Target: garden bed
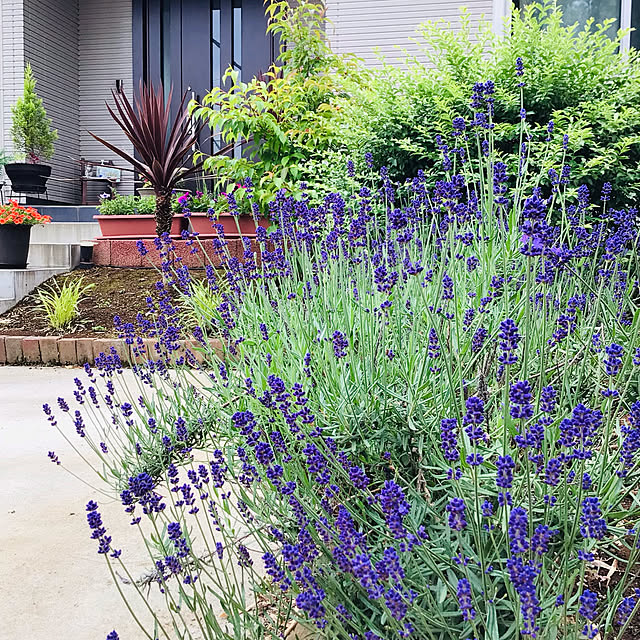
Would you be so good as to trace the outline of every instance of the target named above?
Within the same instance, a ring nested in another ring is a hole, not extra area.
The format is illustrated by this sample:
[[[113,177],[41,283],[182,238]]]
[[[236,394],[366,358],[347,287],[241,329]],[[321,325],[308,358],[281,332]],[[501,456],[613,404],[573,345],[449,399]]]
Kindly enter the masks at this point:
[[[11,309],[0,316],[0,334],[14,336],[104,337],[118,337],[113,327],[113,317],[118,314],[124,322],[134,322],[137,312],[144,312],[146,308],[145,299],[155,295],[155,284],[158,280],[158,272],[154,269],[95,267],[87,270],[79,270],[56,276],[45,282]],[[51,329],[38,305],[38,291],[57,284],[61,285],[68,279],[72,281],[83,278],[83,284],[94,284],[81,301],[79,307],[79,315],[70,327],[58,330]]]

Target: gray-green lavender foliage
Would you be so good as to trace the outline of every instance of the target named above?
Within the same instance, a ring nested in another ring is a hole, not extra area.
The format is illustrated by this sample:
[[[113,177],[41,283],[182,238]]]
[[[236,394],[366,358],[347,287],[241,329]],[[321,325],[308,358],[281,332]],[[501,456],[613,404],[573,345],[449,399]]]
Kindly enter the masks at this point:
[[[409,185],[395,185],[383,169],[380,189],[352,183],[351,193],[329,194],[318,207],[280,194],[270,208],[278,230],[245,239],[244,261],[230,255],[224,238],[216,241],[223,272],[207,267],[208,285],[222,300],[193,327],[193,304],[187,324],[197,346],[181,353],[178,344],[185,318],[171,291],[192,292],[191,274],[175,257],[168,236],[157,242],[164,256],[160,298],[134,326],[119,325],[135,356],[136,386],[124,386],[116,353],[99,358],[80,394],[79,414],[62,402],[83,442],[103,461],[98,476],[120,499],[149,552],[150,581],[163,591],[171,623],[140,624],[148,638],[275,638],[284,636],[292,619],[302,621],[321,637],[370,640],[406,637],[452,640],[460,638],[621,638],[637,608],[638,597],[628,585],[636,573],[638,546],[638,451],[640,447],[638,269],[635,212],[610,209],[608,186],[593,206],[586,189],[572,190],[562,161],[549,198],[538,192],[540,173],[529,174],[527,150],[511,186],[492,134],[493,84],[474,86],[473,120],[455,120],[452,141],[441,145],[443,179],[429,192],[420,173]],[[111,571],[126,572],[127,552],[111,539],[94,503],[88,504],[88,522]],[[126,597],[146,600],[145,590],[127,573],[134,586],[120,587]],[[615,581],[601,583],[595,575],[614,566]],[[223,340],[222,352],[211,348],[210,338]]]

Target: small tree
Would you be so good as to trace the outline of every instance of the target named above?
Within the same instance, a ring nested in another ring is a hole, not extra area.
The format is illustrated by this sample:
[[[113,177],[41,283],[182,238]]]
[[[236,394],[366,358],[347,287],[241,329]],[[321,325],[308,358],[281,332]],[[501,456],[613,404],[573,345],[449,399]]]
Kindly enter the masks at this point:
[[[27,162],[36,164],[41,160],[50,159],[54,152],[54,143],[58,138],[57,130],[52,129],[50,120],[47,116],[42,101],[37,95],[35,90],[36,82],[30,64],[27,63],[24,76],[24,93],[12,108],[13,123],[11,133],[16,152],[25,154]]]

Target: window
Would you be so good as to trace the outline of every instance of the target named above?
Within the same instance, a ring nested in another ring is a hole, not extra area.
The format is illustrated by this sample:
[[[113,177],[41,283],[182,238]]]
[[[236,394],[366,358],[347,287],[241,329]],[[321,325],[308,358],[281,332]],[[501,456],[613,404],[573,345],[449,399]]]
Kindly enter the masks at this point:
[[[266,70],[272,62],[273,37],[267,33],[267,19],[263,0],[132,0],[133,25],[135,34],[133,41],[136,80],[141,77],[145,81],[161,82],[178,90],[196,86],[200,96],[205,89],[221,85],[223,75],[230,66],[239,72],[243,81],[248,81],[261,70]]]
[[[623,0],[558,0],[558,6],[562,9],[564,21],[567,25],[571,25],[577,22],[582,28],[590,17],[594,18],[596,23],[601,23],[607,19],[613,18],[617,21],[612,26],[612,34],[620,28],[621,7]],[[535,0],[521,0],[520,5],[525,6],[533,3]]]
[[[161,79],[164,87],[168,88],[172,86],[171,67],[171,7],[170,0],[162,0],[160,13],[161,29],[160,47],[161,49],[160,63],[161,69]]]
[[[274,53],[273,37],[267,33],[267,20],[263,0],[132,0],[133,30],[134,87],[140,80],[157,85],[162,82],[166,90],[173,86],[173,107],[178,108],[183,93],[189,98],[201,99],[214,87],[221,87],[223,74],[231,67],[239,73],[242,81],[247,82],[270,66]]]
[[[233,68],[239,72],[242,79],[242,0],[233,0],[233,24],[232,47]]]
[[[611,26],[610,31],[612,35],[620,28],[626,29],[630,27],[634,29],[630,35],[622,39],[622,48],[626,49],[630,46],[640,49],[640,0],[558,0],[558,6],[562,9],[565,23],[570,25],[576,23],[583,27],[590,17],[594,18],[596,23],[601,23],[605,20],[613,18],[616,22]],[[521,7],[532,4],[534,0],[519,0],[515,5]]]
[[[238,72],[240,80],[243,80],[242,65],[242,49],[243,45],[242,38],[242,0],[233,0],[232,27],[232,65],[234,70]],[[234,158],[241,158],[243,152],[241,144],[233,148],[233,154]]]
[[[220,0],[212,0],[211,11],[211,87],[219,87],[221,82],[221,13]]]

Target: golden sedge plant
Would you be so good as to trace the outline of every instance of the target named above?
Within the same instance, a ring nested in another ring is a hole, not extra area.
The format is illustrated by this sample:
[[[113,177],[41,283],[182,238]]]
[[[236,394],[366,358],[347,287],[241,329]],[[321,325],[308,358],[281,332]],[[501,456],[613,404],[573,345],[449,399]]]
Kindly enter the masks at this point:
[[[190,294],[183,296],[183,301],[181,306],[182,310],[189,322],[199,326],[208,327],[213,327],[219,325],[221,321],[221,315],[218,308],[222,301],[221,295],[217,292],[213,291],[207,282],[194,281],[190,285]]]
[[[39,307],[52,328],[57,329],[67,326],[78,316],[78,307],[79,303],[85,294],[95,286],[95,284],[83,284],[83,277],[71,282],[67,279],[61,286],[57,283],[38,292]]]

